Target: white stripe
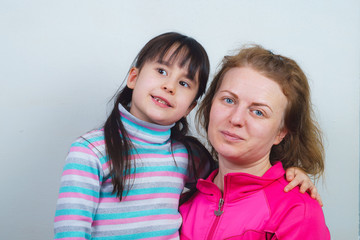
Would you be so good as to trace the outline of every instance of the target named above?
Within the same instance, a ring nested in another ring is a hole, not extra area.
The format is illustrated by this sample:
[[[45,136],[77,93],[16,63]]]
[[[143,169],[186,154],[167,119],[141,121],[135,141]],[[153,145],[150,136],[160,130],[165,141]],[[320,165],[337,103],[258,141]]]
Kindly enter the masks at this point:
[[[166,229],[170,229],[172,224],[174,228],[179,228],[182,222],[182,220],[180,216],[178,217],[180,218],[176,219],[154,220],[139,222],[121,224],[109,225],[104,225],[94,226],[97,230],[102,231],[116,231],[123,230],[138,229],[148,227],[155,227],[155,229],[159,229],[159,226],[166,226]]]
[[[57,202],[57,205],[64,204],[78,204],[93,208],[95,204],[96,205],[98,204],[94,202],[89,200],[77,198],[68,197],[66,198],[59,198]]]

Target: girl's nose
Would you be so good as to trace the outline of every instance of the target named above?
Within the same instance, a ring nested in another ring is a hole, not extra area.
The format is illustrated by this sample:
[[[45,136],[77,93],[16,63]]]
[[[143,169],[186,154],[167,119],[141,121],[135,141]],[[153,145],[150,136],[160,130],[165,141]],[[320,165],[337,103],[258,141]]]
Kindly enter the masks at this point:
[[[167,81],[162,85],[162,89],[169,93],[173,95],[174,93],[175,95],[175,87],[176,89],[174,81],[169,80]]]

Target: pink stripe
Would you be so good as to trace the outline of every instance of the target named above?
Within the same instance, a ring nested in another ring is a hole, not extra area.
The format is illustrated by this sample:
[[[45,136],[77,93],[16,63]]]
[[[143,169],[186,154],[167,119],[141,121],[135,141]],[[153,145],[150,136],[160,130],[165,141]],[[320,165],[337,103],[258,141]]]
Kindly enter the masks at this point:
[[[179,235],[178,231],[172,235],[168,236],[164,236],[156,237],[149,238],[147,239],[156,240],[169,240],[167,239],[178,237]]]
[[[63,172],[62,176],[69,175],[74,175],[87,177],[95,180],[99,181],[99,179],[97,175],[84,171],[80,170],[72,169],[68,170],[63,171]]]
[[[179,198],[179,194],[171,193],[157,193],[153,194],[146,194],[130,196],[126,196],[123,201],[129,201],[140,200],[144,200],[158,198],[172,198],[177,199]],[[119,202],[119,199],[114,197],[115,198],[101,198],[100,202],[111,203],[115,202]]]
[[[104,171],[110,167],[110,161],[105,162],[103,165],[102,163],[102,167]]]
[[[92,155],[93,156],[97,157],[97,155],[91,150],[87,148],[83,147],[71,147],[70,151],[71,153],[76,152],[80,152]]]
[[[83,240],[87,238],[79,237],[67,237],[65,238],[61,238],[61,240]]]
[[[128,134],[130,138],[130,139],[135,140],[146,143],[152,143],[154,142],[143,140],[145,139],[142,139],[130,134]],[[164,144],[168,142],[169,140],[166,142],[164,142]]]
[[[143,178],[148,177],[148,178],[152,177],[156,177],[161,176],[159,177],[165,176],[170,177],[174,177],[183,179],[186,178],[186,175],[181,173],[166,171],[161,171],[157,172],[150,172],[140,173],[134,174],[127,176],[127,179],[136,178]],[[105,183],[110,183],[112,182],[110,178],[106,180]]]
[[[72,192],[64,192],[59,194],[59,198],[79,198],[91,201],[97,203],[98,203],[99,199],[95,197],[88,195],[80,193]]]
[[[152,172],[138,173],[130,176],[133,177],[137,178],[142,177],[153,177],[164,176],[175,177],[182,178],[186,177],[186,175],[181,173],[176,172],[164,171],[160,171],[158,172]]]
[[[123,114],[121,112],[121,116],[125,118],[131,122],[137,125],[139,125],[145,128],[153,130],[159,132],[165,132],[169,130],[170,129],[163,129],[153,128],[139,124],[140,123],[136,123]]]
[[[97,226],[102,225],[112,225],[123,224],[148,221],[154,220],[173,219],[178,219],[180,218],[179,215],[175,215],[165,214],[163,215],[148,216],[142,217],[138,217],[121,219],[105,220],[98,220],[93,222],[93,225]]]
[[[141,158],[165,158],[172,157],[172,155],[170,154],[166,155],[162,154],[138,154],[136,155],[131,155],[131,159],[138,158],[139,155],[140,157]],[[187,158],[188,156],[188,154],[184,153],[175,153],[174,156],[176,157],[180,157]]]
[[[95,147],[93,146],[97,147],[98,146],[105,145],[105,140],[101,140],[99,141],[95,141],[90,143],[92,144],[88,143],[88,147],[92,149]]]
[[[92,219],[88,217],[77,215],[63,215],[59,216],[56,216],[55,218],[55,222],[62,221],[72,220],[85,221],[91,223],[92,221]]]

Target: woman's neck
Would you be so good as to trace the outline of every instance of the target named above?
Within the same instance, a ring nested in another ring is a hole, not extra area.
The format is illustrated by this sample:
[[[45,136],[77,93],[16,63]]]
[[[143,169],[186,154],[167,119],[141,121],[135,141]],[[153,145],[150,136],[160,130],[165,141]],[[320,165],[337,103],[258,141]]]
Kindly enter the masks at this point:
[[[262,159],[258,160],[258,161],[247,164],[234,164],[233,162],[222,159],[219,155],[219,170],[217,175],[214,179],[213,181],[219,188],[223,193],[224,189],[224,176],[229,173],[245,173],[261,177],[262,176],[264,175],[267,170],[271,168],[271,164],[269,159],[268,156],[267,156]]]

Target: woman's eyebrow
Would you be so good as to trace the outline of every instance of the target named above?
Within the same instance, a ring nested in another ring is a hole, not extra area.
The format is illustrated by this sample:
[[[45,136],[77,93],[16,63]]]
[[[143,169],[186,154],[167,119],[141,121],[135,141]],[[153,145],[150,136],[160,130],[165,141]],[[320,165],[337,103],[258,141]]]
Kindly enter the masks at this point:
[[[231,96],[237,99],[238,99],[238,96],[236,94],[229,90],[222,90],[218,92],[223,93],[227,93],[231,95],[233,95]]]
[[[253,102],[252,105],[255,106],[265,107],[269,108],[271,112],[273,112],[272,108],[268,105],[264,103]]]
[[[268,108],[273,112],[272,108],[268,105],[266,103],[258,102],[252,102],[251,105],[253,106],[266,107]],[[229,90],[222,90],[218,92],[227,93],[229,94],[236,99],[239,99],[238,95]]]

